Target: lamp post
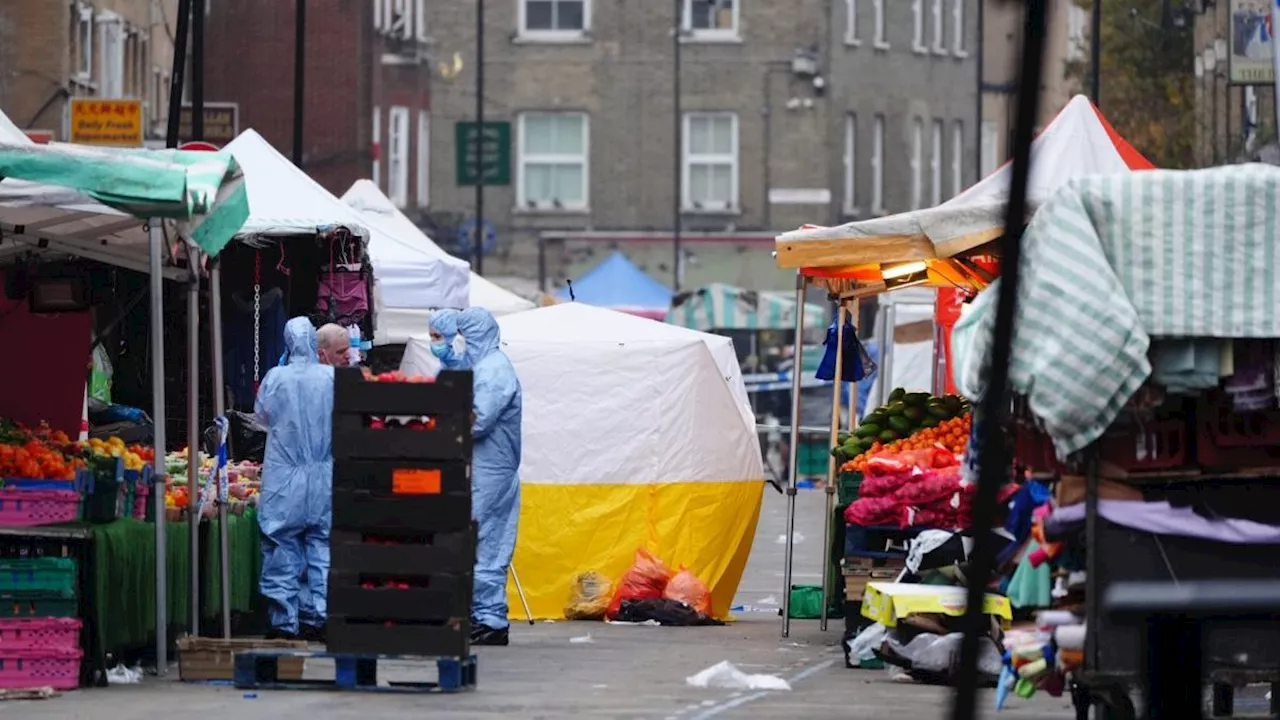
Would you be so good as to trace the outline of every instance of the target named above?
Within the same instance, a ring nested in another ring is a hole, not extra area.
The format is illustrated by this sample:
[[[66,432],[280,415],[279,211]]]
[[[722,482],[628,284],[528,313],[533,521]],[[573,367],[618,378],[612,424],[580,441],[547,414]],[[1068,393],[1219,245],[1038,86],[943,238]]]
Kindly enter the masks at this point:
[[[1093,0],[1091,10],[1091,24],[1090,35],[1091,53],[1090,76],[1090,92],[1092,101],[1095,106],[1101,107],[1100,94],[1101,48],[1102,13],[1102,0]]]
[[[681,290],[683,261],[682,252],[683,156],[683,122],[681,81],[682,39],[684,8],[685,0],[673,0],[674,11],[672,29],[673,57],[673,143],[674,150],[673,175],[674,198],[672,207],[673,219],[673,288],[677,293]]]
[[[1210,131],[1210,158],[1213,166],[1219,164],[1218,120],[1216,82],[1216,72],[1217,56],[1212,47],[1207,47],[1202,53],[1202,62],[1204,74],[1210,95],[1209,106],[1211,116],[1209,125]]]

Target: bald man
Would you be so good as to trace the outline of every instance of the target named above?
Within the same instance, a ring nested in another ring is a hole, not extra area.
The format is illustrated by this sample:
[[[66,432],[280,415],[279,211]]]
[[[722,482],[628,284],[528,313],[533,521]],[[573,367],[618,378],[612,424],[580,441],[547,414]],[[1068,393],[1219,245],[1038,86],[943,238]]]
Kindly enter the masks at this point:
[[[331,366],[344,367],[349,365],[348,353],[350,346],[350,338],[347,329],[337,324],[330,323],[318,328],[317,335],[318,354],[320,363]]]

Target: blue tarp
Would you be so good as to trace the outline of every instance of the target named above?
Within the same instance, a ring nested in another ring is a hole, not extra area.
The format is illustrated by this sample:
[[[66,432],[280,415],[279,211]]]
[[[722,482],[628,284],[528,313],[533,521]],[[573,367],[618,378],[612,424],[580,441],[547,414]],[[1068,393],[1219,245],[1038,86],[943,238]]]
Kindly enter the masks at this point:
[[[585,304],[625,311],[636,311],[660,313],[660,317],[665,317],[673,295],[672,290],[651,277],[620,252],[616,251],[600,264],[572,282],[573,295],[576,300]],[[555,292],[556,299],[567,301],[571,298],[568,288],[563,288]]]

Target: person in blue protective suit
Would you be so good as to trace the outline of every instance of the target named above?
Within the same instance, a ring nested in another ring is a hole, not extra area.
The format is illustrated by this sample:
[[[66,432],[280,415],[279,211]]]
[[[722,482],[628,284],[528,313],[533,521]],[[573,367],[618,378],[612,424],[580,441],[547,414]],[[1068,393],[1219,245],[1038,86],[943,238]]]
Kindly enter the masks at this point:
[[[268,433],[258,514],[262,536],[263,564],[260,588],[268,602],[272,637],[323,641],[327,604],[327,581],[330,562],[331,493],[333,468],[332,451],[332,421],[334,386],[334,369],[319,362],[316,331],[307,317],[296,317],[287,322],[284,332],[289,364],[271,369],[261,383],[255,406],[256,416]],[[300,585],[305,577],[306,593]]]
[[[518,472],[521,456],[522,389],[511,362],[499,348],[499,327],[492,314],[480,308],[472,308],[464,311],[437,313],[431,320],[433,351],[449,369],[470,369],[473,373],[474,398],[472,482],[472,512],[479,528],[472,611],[472,645],[508,645],[508,627],[507,578],[516,543],[520,496]],[[451,355],[454,330],[465,340],[465,351],[460,359]]]

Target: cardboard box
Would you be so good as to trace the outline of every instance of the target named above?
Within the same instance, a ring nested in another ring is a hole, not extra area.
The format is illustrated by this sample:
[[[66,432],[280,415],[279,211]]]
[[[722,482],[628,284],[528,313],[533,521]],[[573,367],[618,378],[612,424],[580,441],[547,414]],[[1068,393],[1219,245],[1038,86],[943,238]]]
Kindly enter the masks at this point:
[[[222,639],[185,637],[179,640],[178,645],[180,677],[182,681],[203,681],[216,680],[229,681],[233,680],[234,654],[254,650],[308,650],[307,642],[297,641],[256,639],[252,638],[226,640]],[[281,658],[278,662],[278,678],[283,681],[302,680],[305,658]]]

